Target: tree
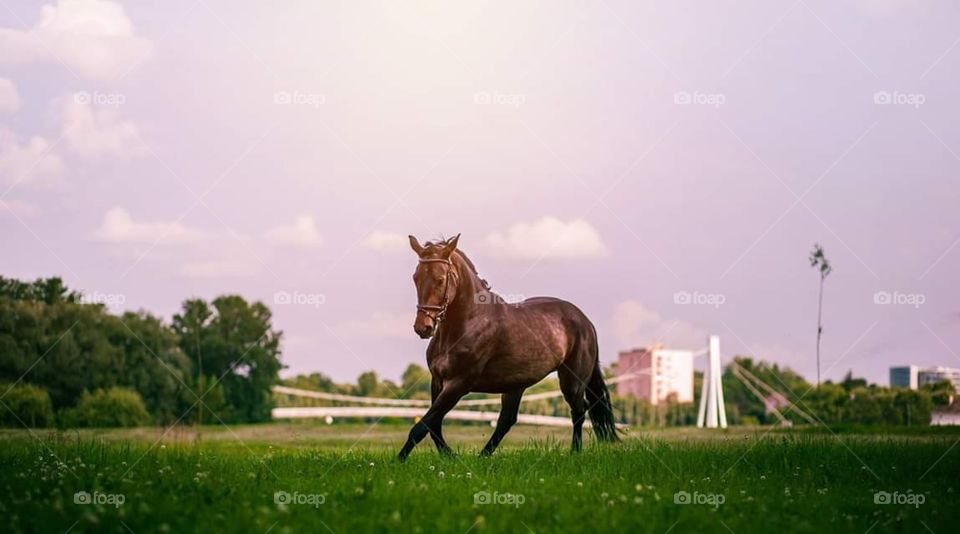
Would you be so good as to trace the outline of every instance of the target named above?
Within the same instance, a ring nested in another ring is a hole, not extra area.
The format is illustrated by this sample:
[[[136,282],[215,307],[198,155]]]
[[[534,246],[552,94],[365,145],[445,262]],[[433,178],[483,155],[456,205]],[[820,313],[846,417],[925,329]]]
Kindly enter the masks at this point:
[[[431,376],[428,370],[412,362],[402,374],[401,383],[402,392],[409,398],[419,397],[425,394],[426,398],[430,398],[431,386]]]
[[[193,366],[193,384],[199,383],[201,375],[213,376],[208,388],[221,383],[231,419],[240,422],[269,421],[273,402],[271,387],[279,381],[278,374],[281,368],[279,343],[283,332],[272,330],[271,311],[261,302],[249,303],[239,295],[220,296],[209,304],[201,299],[192,299],[184,302],[181,313],[174,316],[173,327],[178,336],[181,350],[187,354]],[[204,392],[194,389],[195,395],[188,395],[188,406],[193,405]]]
[[[817,387],[819,387],[821,379],[820,374],[820,351],[822,332],[822,310],[824,281],[826,277],[832,271],[832,267],[826,258],[823,249],[819,244],[815,244],[813,250],[810,254],[809,259],[811,266],[818,269],[819,273],[819,289],[817,327],[817,342],[816,347],[817,369]]]
[[[371,396],[376,393],[379,385],[379,381],[377,373],[374,371],[368,371],[359,375],[357,382],[357,394],[360,396]]]
[[[862,387],[866,387],[868,384],[866,379],[862,378],[857,378],[853,377],[852,370],[848,370],[848,372],[845,376],[843,380],[840,384],[846,391],[850,391],[856,388]]]

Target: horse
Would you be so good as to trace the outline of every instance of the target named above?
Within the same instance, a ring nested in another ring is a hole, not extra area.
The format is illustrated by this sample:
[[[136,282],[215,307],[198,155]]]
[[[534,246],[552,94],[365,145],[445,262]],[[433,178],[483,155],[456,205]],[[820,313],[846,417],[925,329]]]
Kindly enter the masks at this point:
[[[446,414],[468,393],[501,394],[501,409],[494,432],[482,450],[481,456],[491,456],[516,421],[521,400],[525,390],[556,370],[563,397],[570,407],[573,429],[571,449],[575,453],[581,451],[584,416],[589,413],[596,438],[605,443],[619,440],[610,398],[598,358],[598,341],[595,327],[582,311],[571,303],[553,297],[538,297],[511,304],[491,291],[465,253],[457,248],[460,234],[451,239],[421,244],[413,235],[409,236],[410,246],[419,258],[413,278],[417,295],[417,313],[413,328],[420,338],[429,340],[426,357],[431,379],[431,404],[425,415],[413,426],[398,456],[400,461],[406,460],[413,448],[429,434],[441,454],[453,454],[443,437],[441,425]]]

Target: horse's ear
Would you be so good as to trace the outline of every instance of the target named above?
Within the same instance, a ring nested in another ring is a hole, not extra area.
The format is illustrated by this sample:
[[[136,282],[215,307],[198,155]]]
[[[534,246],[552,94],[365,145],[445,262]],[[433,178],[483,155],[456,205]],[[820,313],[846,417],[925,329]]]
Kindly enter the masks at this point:
[[[457,234],[456,236],[449,240],[445,246],[442,254],[444,258],[449,258],[456,249],[458,241],[460,237],[460,234]]]
[[[422,254],[424,248],[413,235],[409,235],[409,241],[411,247],[418,256]]]

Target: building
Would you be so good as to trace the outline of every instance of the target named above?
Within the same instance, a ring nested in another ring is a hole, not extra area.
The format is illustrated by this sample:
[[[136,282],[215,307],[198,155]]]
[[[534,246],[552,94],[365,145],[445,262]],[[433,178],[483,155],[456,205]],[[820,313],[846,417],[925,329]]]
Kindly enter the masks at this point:
[[[960,402],[956,402],[953,396],[951,396],[949,404],[947,406],[935,409],[931,412],[931,426],[955,426],[960,425]]]
[[[947,380],[951,382],[956,390],[960,392],[960,369],[940,366],[930,367],[922,367],[914,365],[909,366],[895,367],[890,367],[890,386],[907,388],[915,390],[922,386],[930,384],[931,385],[943,380]]]
[[[654,405],[665,402],[673,394],[677,402],[693,402],[693,351],[666,349],[661,343],[650,347],[619,352],[616,368],[617,376],[629,375],[629,378],[619,381],[616,386],[617,396],[633,396],[640,399],[644,399]]]

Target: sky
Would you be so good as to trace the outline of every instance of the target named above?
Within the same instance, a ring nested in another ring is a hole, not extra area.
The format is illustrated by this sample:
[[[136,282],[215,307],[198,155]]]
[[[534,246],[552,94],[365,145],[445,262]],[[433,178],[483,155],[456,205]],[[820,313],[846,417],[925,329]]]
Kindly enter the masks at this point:
[[[283,336],[284,375],[319,371],[345,382],[370,369],[395,380],[410,362],[424,363],[425,342],[413,334],[415,256],[406,241],[409,233],[425,240],[461,234],[460,244],[495,290],[511,299],[550,294],[577,303],[598,326],[602,362],[611,364],[619,350],[661,342],[670,347],[700,349],[710,334],[720,335],[723,359],[739,354],[779,363],[815,380],[818,274],[806,257],[818,242],[834,267],[824,286],[822,376],[837,380],[848,371],[886,385],[890,365],[960,365],[960,209],[960,4],[946,0],[633,1],[472,3],[171,0],[159,3],[102,0],[0,1],[0,6],[0,238],[2,275],[27,279],[56,276],[115,311],[143,309],[170,319],[185,298],[234,293],[269,304]]]

